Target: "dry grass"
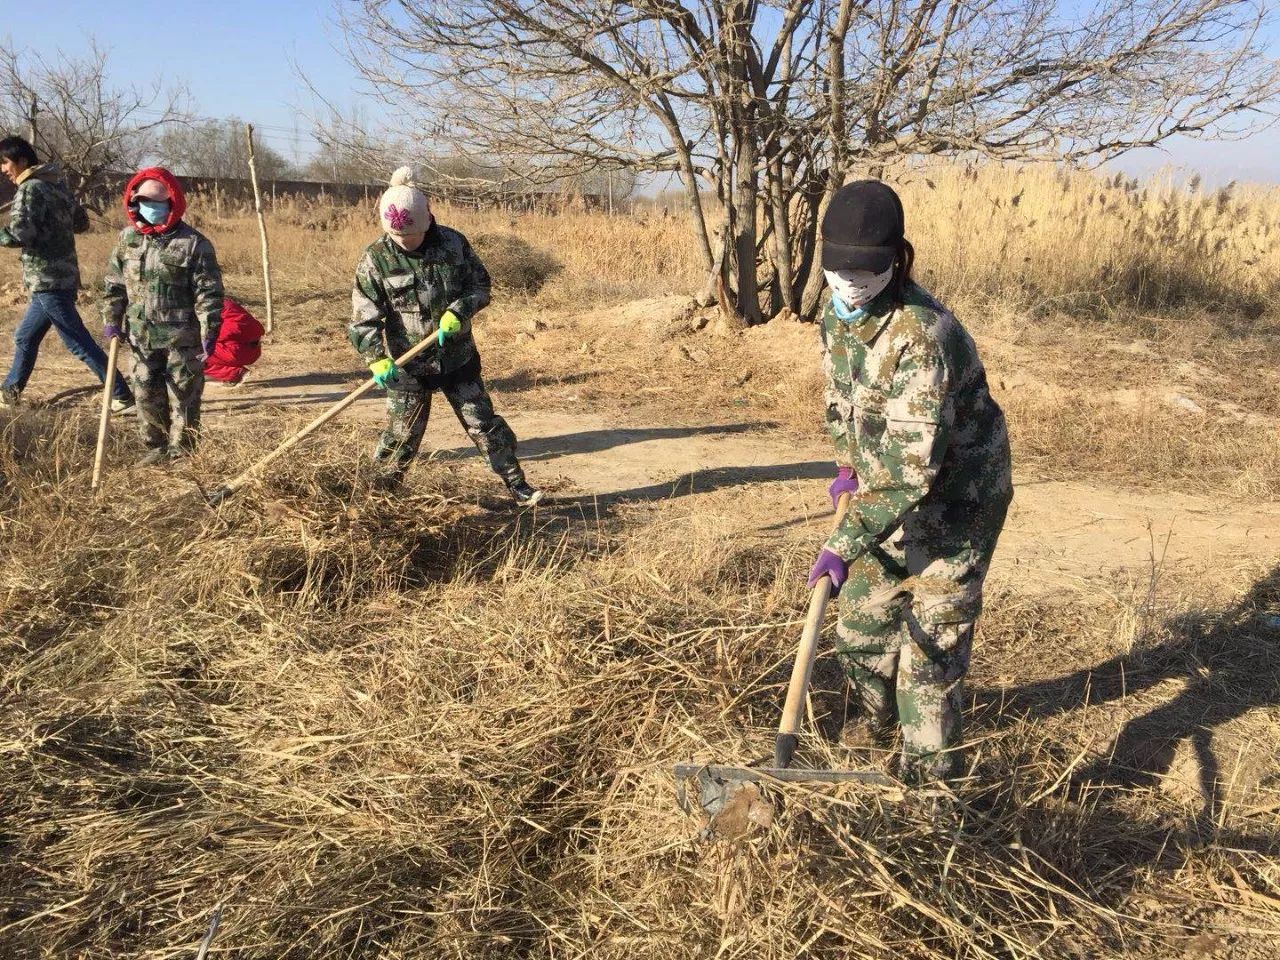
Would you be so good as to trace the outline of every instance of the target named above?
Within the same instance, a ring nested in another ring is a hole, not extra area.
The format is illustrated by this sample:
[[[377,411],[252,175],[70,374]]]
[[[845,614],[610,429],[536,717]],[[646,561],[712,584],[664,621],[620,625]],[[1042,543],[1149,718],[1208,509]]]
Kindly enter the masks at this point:
[[[432,209],[441,222],[463,230],[483,255],[500,288],[508,295],[541,292],[541,305],[583,306],[687,290],[698,284],[699,267],[685,222],[673,218],[608,216],[592,212],[568,211],[562,214],[511,213],[438,204]],[[363,248],[379,236],[374,207],[335,208],[314,202],[281,202],[267,217],[276,272],[272,289],[286,306],[321,297],[348,298],[354,266]],[[196,197],[187,218],[213,240],[230,289],[252,304],[260,294],[260,251],[256,222],[250,212],[226,209],[222,218]],[[97,292],[120,215],[115,211],[92,233],[79,239],[79,252],[86,286]]]
[[[1144,183],[1119,175],[1109,178],[1039,166],[977,166],[937,165],[906,175],[902,193],[926,284],[955,301],[1006,305],[1051,314],[1061,311],[1108,316],[1133,312],[1206,311],[1218,317],[1257,317],[1280,304],[1280,189],[1230,185],[1214,191],[1157,178]]]
[[[0,799],[0,952],[5,956],[189,956],[215,903],[227,904],[216,946],[238,957],[759,957],[1056,958],[1164,953],[1203,933],[1260,959],[1280,925],[1274,727],[1276,634],[1257,619],[1280,611],[1274,574],[1233,608],[1211,612],[1145,589],[1103,603],[1046,605],[1003,594],[990,602],[973,714],[974,778],[959,785],[957,815],[938,823],[929,799],[882,792],[786,790],[772,826],[737,843],[698,844],[675,804],[669,764],[689,757],[747,761],[765,753],[802,605],[799,550],[726,543],[709,522],[628,528],[570,512],[520,516],[489,510],[471,476],[428,465],[404,501],[370,495],[353,439],[339,434],[215,515],[180,477],[121,485],[97,503],[85,496],[92,424],[28,415],[0,426],[0,543],[7,557],[0,580],[0,763],[7,787]],[[1138,747],[1194,740],[1206,719],[1222,725],[1220,797],[1167,789],[1138,758],[1107,763],[1109,733],[1132,723]],[[254,430],[242,430],[186,468],[191,478],[231,474],[262,445]],[[820,727],[838,730],[842,689],[814,696]],[[816,763],[848,764],[845,749],[819,740],[806,748]],[[1184,682],[1178,711],[1159,693]]]
[[[909,233],[919,252],[920,276],[936,293],[954,303],[981,308],[997,305],[1048,316],[1061,312],[1094,316],[1203,311],[1221,319],[1254,318],[1274,311],[1280,299],[1280,190],[1234,184],[1214,191],[1157,178],[1147,182],[1039,166],[931,164],[896,176],[908,214]],[[703,277],[696,245],[685,218],[648,212],[632,217],[571,210],[558,214],[478,210],[439,204],[436,216],[496,250],[515,239],[546,260],[552,282],[535,285],[545,306],[580,307],[700,289]],[[282,202],[268,215],[281,296],[290,300],[346,292],[359,250],[377,235],[374,211],[363,207],[338,209],[315,202]],[[232,282],[255,292],[259,257],[256,227],[249,211],[223,204],[219,216],[211,199],[195,198],[190,218],[211,236]],[[81,260],[95,290],[111,238],[105,231],[81,241]],[[524,257],[515,256],[510,269],[495,260],[493,273],[519,291],[530,289],[518,281]]]
[[[314,957],[701,957],[1019,960],[1210,955],[1267,960],[1280,930],[1277,570],[1256,569],[1252,589],[1179,580],[1177,571],[1045,598],[1007,588],[990,597],[972,678],[970,777],[957,787],[954,814],[935,821],[931,798],[885,791],[786,789],[771,826],[738,842],[695,843],[697,824],[677,811],[669,764],[691,758],[749,761],[767,754],[803,605],[801,576],[812,538],[754,541],[712,516],[675,517],[620,507],[603,519],[568,506],[517,517],[496,501],[475,465],[422,464],[407,495],[389,500],[368,490],[366,429],[329,429],[298,457],[214,514],[191,493],[239,471],[293,423],[277,410],[239,419],[176,475],[119,471],[106,498],[88,499],[92,418],[30,411],[0,427],[0,957],[191,957],[215,903],[227,904],[214,950],[247,960]],[[1207,268],[1170,273],[1207,234],[1209,199],[1174,198],[1178,221],[1124,184],[994,168],[909,185],[907,205],[936,212],[917,236],[923,261],[975,330],[1011,423],[1020,470],[1268,499],[1280,477],[1274,314],[1250,318],[1275,292],[1275,254],[1268,249],[1229,298]],[[654,423],[772,419],[820,435],[814,331],[779,324],[725,339],[687,331],[673,307],[622,308],[620,300],[692,290],[700,277],[682,224],[577,214],[555,217],[440,210],[484,248],[504,293],[479,326],[486,364],[549,405],[626,412]],[[366,215],[294,207],[272,220],[281,324],[273,349],[302,371],[351,366],[342,331],[352,263],[372,235]],[[258,247],[252,220],[197,211],[225,263],[231,291],[256,304]],[[884,757],[837,743],[847,693],[826,661],[812,703],[819,730],[804,759],[835,767]],[[1241,251],[1277,203],[1273,193],[1241,212],[1242,230],[1201,264]],[[1099,277],[1161,222],[1165,241],[1144,249],[1140,282]],[[1012,274],[1013,243],[994,256],[986,231],[1013,230],[1031,261]],[[101,231],[81,242],[86,274],[99,273],[111,236]],[[1176,320],[1124,313],[1133,305],[1201,306]],[[1201,415],[1169,404],[1167,390],[1195,399]],[[972,228],[948,238],[944,226],[960,214]],[[117,435],[116,463],[134,440]]]

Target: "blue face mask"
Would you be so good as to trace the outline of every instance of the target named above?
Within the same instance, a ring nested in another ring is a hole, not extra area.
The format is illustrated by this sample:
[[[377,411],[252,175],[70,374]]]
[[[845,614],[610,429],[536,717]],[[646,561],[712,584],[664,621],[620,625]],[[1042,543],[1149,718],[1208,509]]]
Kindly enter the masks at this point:
[[[859,307],[851,308],[844,303],[839,297],[833,294],[831,301],[834,313],[840,321],[847,323],[859,323],[867,314],[865,307]]]
[[[144,199],[138,199],[138,206],[139,216],[150,225],[156,226],[164,224],[169,217],[171,209],[171,201],[155,201]]]

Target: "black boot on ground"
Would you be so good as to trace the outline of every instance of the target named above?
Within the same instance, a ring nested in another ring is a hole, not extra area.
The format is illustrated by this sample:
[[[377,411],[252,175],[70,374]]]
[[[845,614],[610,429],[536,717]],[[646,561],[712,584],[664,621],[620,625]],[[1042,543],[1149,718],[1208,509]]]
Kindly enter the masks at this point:
[[[506,485],[512,496],[520,506],[533,506],[543,499],[543,491],[529,485],[525,479],[522,477],[514,480],[507,480]]]

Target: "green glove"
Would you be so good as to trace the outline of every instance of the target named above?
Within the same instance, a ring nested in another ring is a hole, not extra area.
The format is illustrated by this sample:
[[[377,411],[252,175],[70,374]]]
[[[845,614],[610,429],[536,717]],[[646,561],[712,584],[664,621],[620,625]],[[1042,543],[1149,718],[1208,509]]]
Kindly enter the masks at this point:
[[[446,310],[441,317],[438,332],[438,344],[443,346],[445,338],[456,334],[460,332],[462,328],[462,321],[450,310]]]
[[[369,369],[377,385],[385,389],[390,381],[395,377],[398,371],[394,361],[389,358],[382,358],[370,364]]]

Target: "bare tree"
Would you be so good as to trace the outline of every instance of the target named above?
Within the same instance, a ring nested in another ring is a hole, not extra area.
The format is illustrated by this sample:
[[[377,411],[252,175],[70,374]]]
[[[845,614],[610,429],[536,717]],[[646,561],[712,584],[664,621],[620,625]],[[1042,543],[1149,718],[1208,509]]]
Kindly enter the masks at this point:
[[[392,136],[372,132],[362,113],[357,109],[345,114],[321,98],[313,86],[311,90],[321,104],[323,115],[313,120],[313,136],[320,147],[303,172],[310,178],[323,181],[361,183],[385,183],[407,148],[403,142]]]
[[[157,151],[162,161],[174,168],[176,172],[190,176],[222,178],[247,178],[249,174],[244,121],[234,117],[224,120],[210,120],[189,124],[171,126],[160,136]],[[286,179],[295,173],[288,160],[277,151],[264,144],[256,144],[255,159],[259,174],[264,179]]]
[[[104,195],[104,176],[108,171],[135,168],[153,149],[157,133],[186,117],[184,90],[164,90],[162,86],[117,88],[108,83],[108,52],[92,44],[86,56],[77,59],[61,53],[51,59],[18,50],[10,45],[0,45],[0,126],[28,133],[31,109],[35,103],[36,149],[43,156],[58,159],[72,189],[89,205],[97,210]]]
[[[524,178],[549,178],[611,170],[678,175],[694,217],[697,241],[723,308],[753,323],[783,308],[810,317],[821,292],[817,229],[824,202],[851,176],[920,155],[960,154],[1012,159],[1101,160],[1181,134],[1225,136],[1263,122],[1280,89],[1280,72],[1261,39],[1267,0],[1103,0],[1084,7],[1065,0],[637,0],[362,0],[345,23],[353,62],[385,100],[416,115],[403,135],[453,144],[494,159]]]

